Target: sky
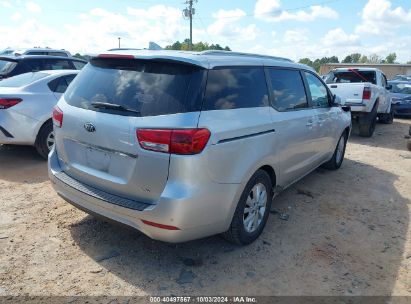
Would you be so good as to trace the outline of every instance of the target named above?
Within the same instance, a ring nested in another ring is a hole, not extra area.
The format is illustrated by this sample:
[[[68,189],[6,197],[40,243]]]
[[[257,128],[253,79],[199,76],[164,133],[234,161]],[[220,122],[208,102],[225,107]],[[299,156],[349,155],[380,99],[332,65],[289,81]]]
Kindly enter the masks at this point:
[[[193,43],[200,41],[228,46],[235,51],[250,52],[281,56],[296,60],[306,57],[313,59],[336,55],[341,60],[348,54],[356,52],[368,55],[374,53],[384,57],[393,52],[397,53],[397,61],[403,63],[411,60],[411,0],[234,0],[199,0],[194,3],[195,11],[193,23]],[[186,7],[185,0],[91,0],[83,1],[37,0],[0,0],[0,50],[9,47],[22,48],[35,46],[57,48],[63,48],[73,53],[95,54],[118,46],[118,37],[121,37],[121,47],[143,48],[148,46],[149,41],[153,41],[163,47],[189,37],[189,21],[183,18],[182,10]]]

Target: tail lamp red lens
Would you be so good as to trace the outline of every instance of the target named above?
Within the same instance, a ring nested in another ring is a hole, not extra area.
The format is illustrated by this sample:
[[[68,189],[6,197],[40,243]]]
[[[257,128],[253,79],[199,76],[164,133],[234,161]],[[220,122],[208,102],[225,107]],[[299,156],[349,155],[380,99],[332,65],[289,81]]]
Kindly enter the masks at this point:
[[[18,98],[0,98],[0,109],[7,109],[16,105],[22,101],[22,99]]]
[[[57,127],[61,128],[62,127],[63,119],[63,113],[61,109],[57,106],[56,105],[53,109],[53,114],[52,118],[53,120],[53,124]]]
[[[207,129],[139,129],[136,131],[139,144],[143,149],[172,154],[189,155],[198,154],[202,152],[206,145],[210,137],[210,131]]]
[[[371,88],[369,87],[364,87],[363,92],[363,94],[362,99],[365,100],[370,100],[371,98]]]
[[[156,227],[161,229],[170,230],[181,230],[178,227],[167,225],[162,224],[145,220],[142,220],[143,223],[150,226]]]

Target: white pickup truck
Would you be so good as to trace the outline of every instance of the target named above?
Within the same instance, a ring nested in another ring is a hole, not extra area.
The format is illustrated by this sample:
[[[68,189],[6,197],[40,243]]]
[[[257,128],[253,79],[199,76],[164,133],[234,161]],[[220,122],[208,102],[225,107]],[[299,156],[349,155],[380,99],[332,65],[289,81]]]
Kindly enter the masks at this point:
[[[365,68],[338,68],[329,72],[325,80],[333,94],[339,97],[341,101],[341,105],[351,106],[352,118],[358,121],[360,136],[371,137],[375,129],[377,118],[382,123],[389,124],[393,122],[393,111],[391,107],[391,99],[388,91],[389,87],[386,77],[379,69],[363,67]]]

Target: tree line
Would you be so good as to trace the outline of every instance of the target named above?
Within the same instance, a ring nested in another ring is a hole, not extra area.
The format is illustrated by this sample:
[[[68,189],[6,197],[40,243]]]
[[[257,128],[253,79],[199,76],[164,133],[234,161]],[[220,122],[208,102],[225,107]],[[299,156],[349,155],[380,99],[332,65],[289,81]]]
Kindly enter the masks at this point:
[[[206,42],[201,42],[201,41],[197,43],[193,43],[193,47],[192,50],[195,51],[216,50],[232,51],[231,50],[228,46],[223,47],[218,44],[210,44]],[[189,39],[185,39],[184,41],[180,43],[181,42],[177,41],[171,45],[166,46],[165,49],[168,50],[182,50],[186,51],[189,50]]]
[[[341,62],[342,63],[348,63],[381,64],[399,64],[396,62],[397,56],[395,52],[391,53],[384,58],[376,54],[372,54],[368,56],[358,53],[354,53],[346,56]],[[314,68],[318,72],[320,69],[321,65],[329,63],[340,63],[339,61],[338,56],[333,56],[329,57],[324,57],[320,59],[316,59],[313,61],[308,58],[303,58],[299,60],[299,63],[305,64]],[[410,60],[407,64],[411,64]]]

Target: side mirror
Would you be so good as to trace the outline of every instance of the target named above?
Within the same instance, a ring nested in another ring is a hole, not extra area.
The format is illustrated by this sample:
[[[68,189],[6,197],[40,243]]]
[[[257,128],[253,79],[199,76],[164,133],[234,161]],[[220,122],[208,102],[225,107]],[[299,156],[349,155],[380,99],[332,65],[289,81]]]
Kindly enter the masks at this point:
[[[392,89],[392,85],[388,84],[386,87],[386,90],[391,90]]]
[[[332,97],[332,105],[333,107],[337,107],[341,105],[341,98],[338,96],[334,94]]]

